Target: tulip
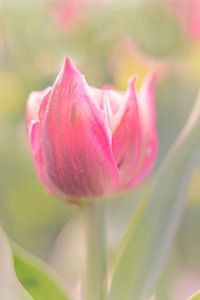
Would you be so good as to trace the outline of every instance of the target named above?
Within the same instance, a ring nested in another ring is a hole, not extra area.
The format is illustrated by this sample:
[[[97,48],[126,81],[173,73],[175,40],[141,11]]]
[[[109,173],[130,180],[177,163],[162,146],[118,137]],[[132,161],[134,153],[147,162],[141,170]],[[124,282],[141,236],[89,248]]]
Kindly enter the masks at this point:
[[[96,197],[104,197],[117,192],[128,189],[140,183],[149,172],[155,160],[158,147],[154,101],[154,89],[155,75],[149,76],[143,84],[139,92],[135,91],[135,76],[130,79],[126,93],[116,91],[110,87],[99,89],[88,86],[84,77],[68,58],[66,61],[53,86],[39,92],[33,92],[28,98],[26,119],[28,135],[38,176],[43,183],[51,193],[73,199],[77,199]]]

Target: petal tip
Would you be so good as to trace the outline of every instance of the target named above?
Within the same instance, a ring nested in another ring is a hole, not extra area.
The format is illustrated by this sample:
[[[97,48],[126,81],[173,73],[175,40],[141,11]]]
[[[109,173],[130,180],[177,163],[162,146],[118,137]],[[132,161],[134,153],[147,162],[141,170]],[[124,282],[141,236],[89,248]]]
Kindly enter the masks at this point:
[[[144,81],[144,86],[146,83],[146,86],[150,89],[155,88],[155,85],[157,77],[157,72],[153,72],[147,76]]]
[[[77,70],[75,66],[71,60],[69,59],[71,58],[66,57],[64,61],[63,67],[63,71],[64,75],[66,73],[70,73],[76,71],[77,73]]]
[[[64,61],[64,66],[65,68],[69,68],[74,67],[74,65],[70,59],[69,57],[66,57]]]
[[[134,87],[135,85],[136,79],[136,75],[134,75],[129,79],[128,83],[128,87]]]
[[[145,102],[149,102],[153,104],[155,100],[155,91],[156,85],[157,73],[155,72],[153,72],[147,76],[144,81],[141,87],[140,92],[140,96]]]
[[[75,65],[71,59],[67,57],[66,57],[64,61],[63,68],[61,72],[63,77],[63,78],[67,78],[75,76],[79,76],[76,78],[83,79],[85,82],[85,78],[84,76]]]

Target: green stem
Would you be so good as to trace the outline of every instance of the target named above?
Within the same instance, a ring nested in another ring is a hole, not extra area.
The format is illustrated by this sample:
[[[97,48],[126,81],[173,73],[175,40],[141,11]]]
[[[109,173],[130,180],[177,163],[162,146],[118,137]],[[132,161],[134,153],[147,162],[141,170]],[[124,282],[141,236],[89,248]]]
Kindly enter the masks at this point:
[[[106,268],[105,259],[106,255],[105,251],[106,247],[105,228],[105,220],[104,207],[105,203],[98,201],[92,202],[86,204],[84,208],[85,220],[85,227],[86,249],[86,267],[85,290],[85,300],[105,300],[105,273]]]

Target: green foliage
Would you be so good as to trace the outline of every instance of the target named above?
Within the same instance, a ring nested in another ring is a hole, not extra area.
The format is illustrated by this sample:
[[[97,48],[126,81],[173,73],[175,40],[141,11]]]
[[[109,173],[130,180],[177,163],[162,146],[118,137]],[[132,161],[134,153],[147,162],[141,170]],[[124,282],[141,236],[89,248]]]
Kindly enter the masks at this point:
[[[45,300],[49,299],[64,300],[69,300],[70,298],[66,294],[63,287],[59,284],[58,279],[57,280],[53,274],[52,276],[52,271],[48,268],[41,262],[37,258],[37,260],[33,258],[29,255],[18,249],[14,248],[14,262],[16,273],[21,283],[24,287],[32,296],[34,300]]]
[[[155,179],[155,186],[149,203],[143,215],[135,226],[130,226],[120,247],[117,258],[115,262],[110,294],[110,300],[146,300],[154,290],[165,259],[178,228],[185,204],[184,199],[193,168],[196,163],[196,153],[199,157],[199,141],[198,136],[200,129],[200,96],[187,122],[187,123],[178,139],[168,154]]]
[[[32,298],[26,291],[20,283],[17,278],[14,270],[12,252],[10,247],[9,242],[4,232],[0,226],[0,266],[1,264],[0,271],[0,296],[2,300],[4,299],[11,300],[33,300]]]

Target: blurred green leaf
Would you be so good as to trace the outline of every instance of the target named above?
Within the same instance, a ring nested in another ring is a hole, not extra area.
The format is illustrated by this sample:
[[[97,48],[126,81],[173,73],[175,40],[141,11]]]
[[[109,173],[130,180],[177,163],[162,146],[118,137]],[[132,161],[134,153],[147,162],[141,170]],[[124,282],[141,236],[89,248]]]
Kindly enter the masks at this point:
[[[193,295],[193,296],[188,299],[189,300],[200,300],[200,292],[197,292],[197,293]]]
[[[13,264],[12,252],[7,238],[1,227],[0,228],[0,280],[0,296],[2,300],[4,299],[9,300],[31,300],[32,298],[21,285],[16,276]]]
[[[66,293],[64,287],[60,284],[58,279],[46,265],[35,258],[21,250],[17,247],[14,247],[14,262],[17,276],[22,284],[34,298],[34,300],[45,300],[49,299],[64,300],[69,300],[70,298]]]
[[[200,109],[200,94],[186,125],[178,139],[172,147],[160,168],[156,177],[154,189],[152,193],[151,200],[139,221],[135,226],[129,228],[119,250],[114,266],[113,276],[110,293],[110,300],[145,300],[149,298],[155,287],[166,257],[176,233],[183,213],[185,204],[184,200],[191,175],[194,166],[197,162],[197,153],[199,155]]]

